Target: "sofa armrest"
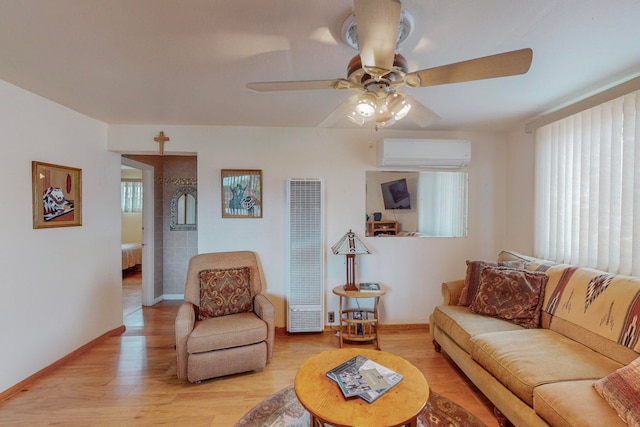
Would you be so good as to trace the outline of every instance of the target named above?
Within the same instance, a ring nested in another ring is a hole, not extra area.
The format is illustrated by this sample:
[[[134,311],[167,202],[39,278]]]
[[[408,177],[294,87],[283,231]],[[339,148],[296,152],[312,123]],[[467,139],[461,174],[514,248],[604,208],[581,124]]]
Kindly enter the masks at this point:
[[[441,291],[443,299],[443,305],[457,305],[464,285],[464,279],[458,280],[443,282],[441,286]]]
[[[188,358],[187,345],[188,338],[195,325],[195,316],[196,311],[194,305],[190,303],[183,303],[179,308],[176,316],[175,323],[176,354],[177,358],[177,365],[176,370],[178,378],[187,378],[187,362]]]
[[[254,299],[254,312],[263,320],[267,323],[267,361],[272,358],[274,349],[275,333],[275,308],[269,299],[264,294],[257,294]]]

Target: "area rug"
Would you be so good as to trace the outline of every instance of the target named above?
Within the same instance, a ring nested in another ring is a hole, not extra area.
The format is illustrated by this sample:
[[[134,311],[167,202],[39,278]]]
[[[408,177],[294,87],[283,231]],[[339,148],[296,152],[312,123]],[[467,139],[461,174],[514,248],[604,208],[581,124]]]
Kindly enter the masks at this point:
[[[310,425],[310,416],[297,399],[293,386],[289,386],[266,399],[255,406],[237,423],[235,427],[306,427]],[[431,391],[426,407],[418,418],[418,425],[424,427],[487,427],[479,420],[472,414],[450,400]]]

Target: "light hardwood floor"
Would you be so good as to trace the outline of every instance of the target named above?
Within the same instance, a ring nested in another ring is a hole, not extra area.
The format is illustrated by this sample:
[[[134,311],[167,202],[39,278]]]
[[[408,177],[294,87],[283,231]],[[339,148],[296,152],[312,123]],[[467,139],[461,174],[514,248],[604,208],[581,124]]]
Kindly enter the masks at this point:
[[[173,323],[179,302],[169,301],[139,310],[125,318],[126,332],[120,336],[111,337],[0,403],[0,426],[83,426],[144,425],[233,426],[243,414],[272,393],[292,384],[298,366],[311,355],[337,347],[338,340],[334,333],[288,335],[281,333],[276,338],[274,359],[262,371],[231,376],[193,384],[176,379]],[[453,400],[473,413],[490,427],[498,425],[492,414],[492,407],[446,356],[435,352],[426,329],[404,330],[385,330],[380,335],[381,349],[398,355],[410,361],[424,373],[432,390]],[[373,348],[363,344],[362,348]]]

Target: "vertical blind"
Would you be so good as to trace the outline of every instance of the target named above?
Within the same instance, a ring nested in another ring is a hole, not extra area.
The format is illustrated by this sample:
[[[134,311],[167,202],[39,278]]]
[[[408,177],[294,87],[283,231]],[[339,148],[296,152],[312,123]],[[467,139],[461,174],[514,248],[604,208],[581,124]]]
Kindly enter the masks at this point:
[[[121,212],[142,212],[143,200],[143,184],[139,181],[127,181],[123,180],[121,183]]]
[[[540,128],[536,132],[535,171],[535,225],[534,252],[535,256],[560,262],[581,265],[620,274],[640,275],[640,91],[636,91]]]
[[[468,197],[467,174],[459,172],[443,172],[433,173],[425,172],[419,174],[418,195],[421,201],[418,216],[418,232],[431,236],[449,236],[462,237],[467,235],[467,211]]]

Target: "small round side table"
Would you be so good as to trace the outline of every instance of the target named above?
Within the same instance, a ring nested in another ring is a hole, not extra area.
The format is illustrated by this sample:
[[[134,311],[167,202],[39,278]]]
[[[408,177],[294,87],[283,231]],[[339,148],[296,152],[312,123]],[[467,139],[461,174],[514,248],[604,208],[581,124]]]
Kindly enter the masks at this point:
[[[340,307],[339,320],[340,322],[339,345],[342,349],[344,340],[363,342],[374,341],[377,350],[380,350],[378,332],[378,328],[380,324],[379,307],[379,299],[387,292],[383,289],[375,292],[359,291],[345,291],[343,285],[334,287],[332,292],[340,297]],[[350,308],[346,307],[349,298],[374,298],[374,304],[373,308]]]

